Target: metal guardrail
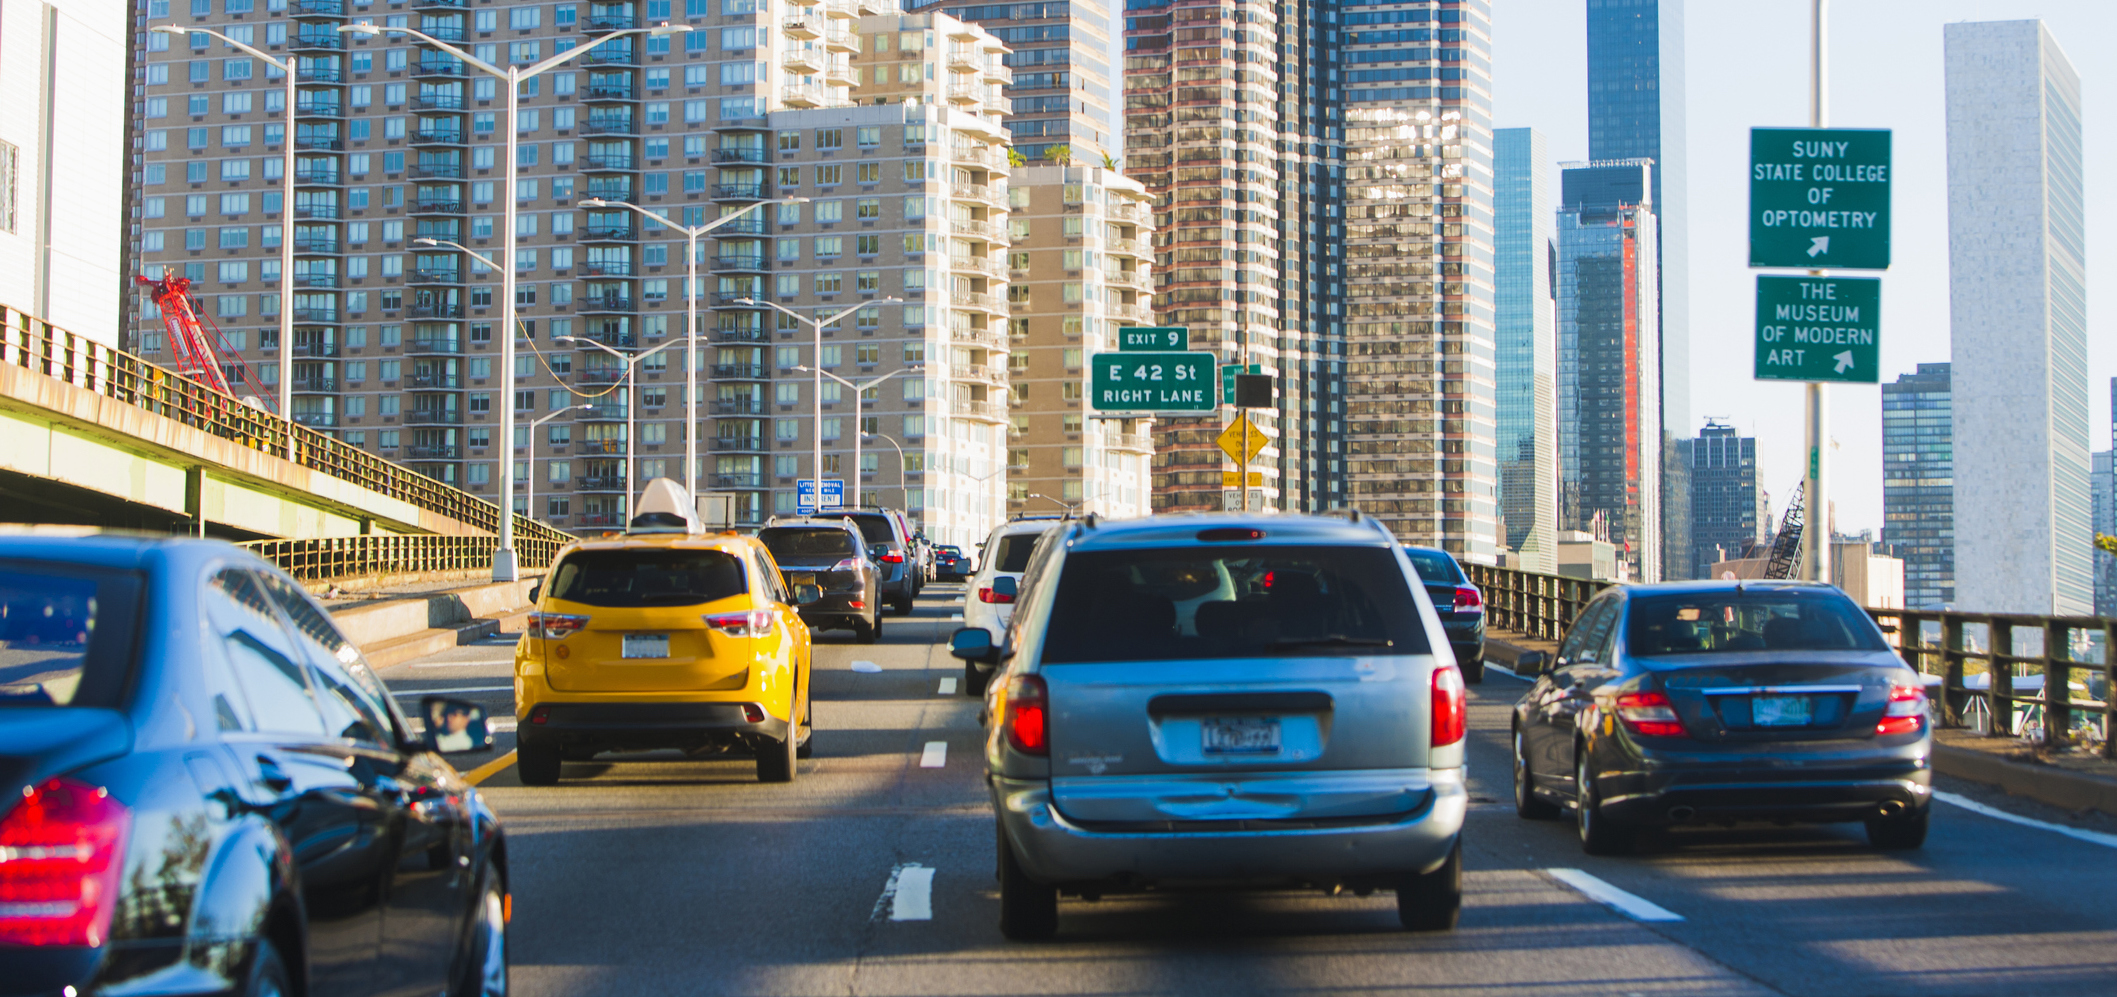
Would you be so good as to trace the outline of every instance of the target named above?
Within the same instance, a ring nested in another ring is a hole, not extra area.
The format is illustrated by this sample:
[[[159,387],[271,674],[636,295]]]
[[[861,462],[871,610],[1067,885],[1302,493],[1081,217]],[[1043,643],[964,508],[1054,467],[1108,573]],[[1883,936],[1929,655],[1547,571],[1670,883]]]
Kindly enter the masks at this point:
[[[1465,562],[1463,568],[1483,594],[1486,603],[1488,624],[1517,632],[1535,639],[1557,641],[1591,599],[1604,589],[1616,583],[1560,576]]]
[[[253,541],[238,544],[304,581],[437,571],[476,571],[490,568],[497,545],[497,536],[401,535],[379,534],[357,536]],[[521,568],[548,568],[564,541],[541,537],[517,536],[517,555]]]
[[[290,461],[488,532],[498,532],[500,509],[496,504],[445,484],[298,423],[241,402],[144,359],[56,327],[22,311],[0,303],[0,362],[21,367],[173,420],[216,437]],[[529,517],[516,515],[514,526],[517,539],[564,543],[571,537]]]

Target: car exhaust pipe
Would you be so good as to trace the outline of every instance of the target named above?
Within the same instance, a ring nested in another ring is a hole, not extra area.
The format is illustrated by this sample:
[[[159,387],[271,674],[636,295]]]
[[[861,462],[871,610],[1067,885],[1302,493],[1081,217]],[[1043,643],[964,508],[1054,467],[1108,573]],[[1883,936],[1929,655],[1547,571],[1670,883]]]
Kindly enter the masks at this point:
[[[1885,818],[1897,816],[1905,810],[1905,805],[1900,801],[1891,800],[1881,804],[1878,810],[1879,816]]]
[[[1690,822],[1695,816],[1695,809],[1689,806],[1674,806],[1668,811],[1667,818],[1671,823],[1680,824]]]

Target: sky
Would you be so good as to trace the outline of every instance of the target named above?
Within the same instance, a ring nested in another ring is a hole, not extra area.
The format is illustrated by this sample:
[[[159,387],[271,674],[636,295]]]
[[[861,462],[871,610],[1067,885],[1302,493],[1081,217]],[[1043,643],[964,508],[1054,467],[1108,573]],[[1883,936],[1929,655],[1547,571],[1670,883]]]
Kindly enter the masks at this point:
[[[1746,266],[1748,129],[1757,126],[1806,126],[1808,0],[1691,0],[1685,9],[1692,417],[1719,416],[1758,438],[1760,485],[1772,494],[1775,516],[1802,474],[1802,387],[1751,379],[1755,274]],[[1829,124],[1894,130],[1892,266],[1883,278],[1881,353],[1882,382],[1950,356],[1942,25],[1956,21],[1996,19],[1990,0],[1833,0],[1829,16]],[[1555,162],[1587,159],[1585,0],[1494,0],[1494,113],[1497,127],[1534,127],[1544,134]],[[2117,192],[2097,179],[2117,140],[2100,118],[2104,65],[2093,54],[2117,41],[2117,0],[2038,0],[2007,5],[2007,19],[2044,19],[2082,79],[2087,221],[2090,450],[2111,449],[2111,378],[2117,375],[2117,303],[2099,290],[2100,234],[2117,228]],[[1837,529],[1879,531],[1882,521],[1880,397],[1875,385],[1834,385],[1829,393]]]

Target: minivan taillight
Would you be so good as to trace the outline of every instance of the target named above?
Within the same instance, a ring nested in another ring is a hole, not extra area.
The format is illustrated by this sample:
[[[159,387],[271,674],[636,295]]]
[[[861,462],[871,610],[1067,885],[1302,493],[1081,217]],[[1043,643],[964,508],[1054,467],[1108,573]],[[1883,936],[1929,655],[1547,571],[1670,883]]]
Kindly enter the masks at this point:
[[[562,640],[583,628],[590,618],[586,616],[546,613],[529,613],[526,628],[527,636],[537,639]]]
[[[1010,604],[1016,601],[1016,595],[996,592],[992,587],[981,587],[978,591],[978,596],[981,602],[987,604]]]
[[[24,793],[17,805],[0,822],[0,945],[99,947],[107,938],[117,895],[122,857],[132,818],[129,809],[110,797],[107,790],[56,777]]]
[[[1927,696],[1922,688],[1915,686],[1893,686],[1883,718],[1878,724],[1876,730],[1877,735],[1889,735],[1915,733],[1921,730],[1928,708]]]
[[[767,636],[772,630],[772,613],[768,610],[759,609],[748,611],[706,615],[701,618],[709,627],[730,637],[749,638]]]
[[[1043,679],[1036,675],[1017,675],[1010,680],[1005,690],[1003,728],[1008,741],[1014,749],[1022,753],[1037,756],[1048,756],[1049,746],[1047,687]]]
[[[1465,585],[1460,585],[1455,588],[1453,607],[1453,612],[1480,614],[1484,612],[1484,605],[1480,591],[1473,586]]]
[[[1431,730],[1430,745],[1437,748],[1456,744],[1464,739],[1467,725],[1465,685],[1458,667],[1450,666],[1435,669],[1432,676]]]
[[[1658,691],[1650,691],[1625,694],[1617,697],[1615,712],[1632,733],[1648,736],[1675,737],[1687,736],[1687,731],[1665,693]]]

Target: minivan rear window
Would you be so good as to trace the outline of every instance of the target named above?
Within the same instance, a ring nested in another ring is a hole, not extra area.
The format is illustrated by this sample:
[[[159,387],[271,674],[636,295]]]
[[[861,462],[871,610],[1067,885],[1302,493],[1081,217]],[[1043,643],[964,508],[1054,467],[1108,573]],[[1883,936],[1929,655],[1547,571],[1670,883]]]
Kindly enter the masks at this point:
[[[1376,546],[1212,546],[1087,552],[1071,555],[1064,563],[1041,658],[1043,664],[1230,658],[1402,655],[1431,653],[1421,619],[1399,563],[1390,550]]]
[[[1020,574],[1025,571],[1041,533],[1020,533],[1001,537],[996,555],[992,555],[996,561],[995,571]]]
[[[1865,612],[1838,591],[1753,590],[1632,596],[1629,603],[1625,653],[1636,656],[1650,656],[1764,651],[1883,651],[1890,650]]]
[[[553,573],[550,594],[557,599],[593,606],[617,608],[700,604],[743,594],[748,590],[739,559],[719,550],[678,550],[613,550],[579,551],[567,557]]]
[[[857,552],[852,535],[843,529],[832,527],[774,527],[760,530],[758,538],[777,559],[800,557],[847,556]]]
[[[140,577],[129,572],[42,563],[0,561],[0,707],[116,706],[134,662],[134,634],[140,587]]]

